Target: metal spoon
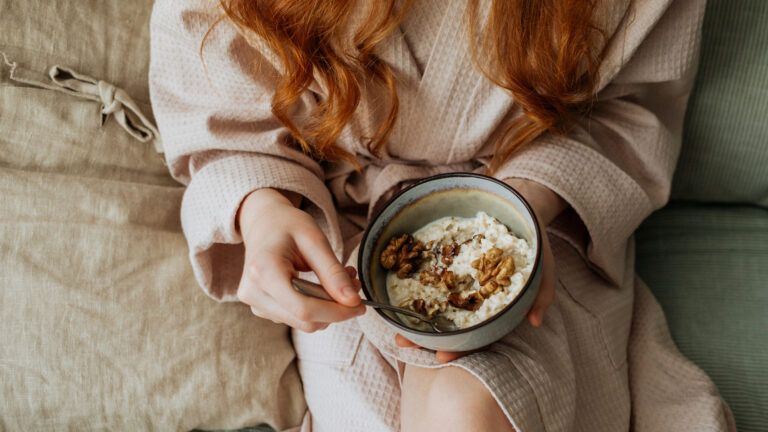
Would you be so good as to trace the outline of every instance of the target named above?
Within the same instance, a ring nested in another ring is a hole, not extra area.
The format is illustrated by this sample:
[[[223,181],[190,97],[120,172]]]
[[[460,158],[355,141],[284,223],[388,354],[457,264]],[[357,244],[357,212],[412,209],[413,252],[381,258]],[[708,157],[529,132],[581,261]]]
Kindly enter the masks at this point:
[[[434,332],[439,333],[454,330],[455,326],[448,320],[438,315],[432,318],[409,309],[395,306],[388,304],[380,303],[365,299],[360,300],[365,305],[370,307],[388,310],[415,318],[428,324]],[[313,282],[297,278],[292,278],[291,281],[294,289],[303,294],[323,300],[334,301],[322,286]]]

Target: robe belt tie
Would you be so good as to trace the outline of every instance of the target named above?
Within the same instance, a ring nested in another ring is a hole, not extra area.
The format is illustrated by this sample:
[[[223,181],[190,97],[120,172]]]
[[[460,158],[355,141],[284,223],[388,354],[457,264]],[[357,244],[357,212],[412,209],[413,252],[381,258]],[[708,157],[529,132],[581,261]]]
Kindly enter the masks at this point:
[[[153,141],[157,153],[163,153],[159,132],[154,124],[142,111],[134,100],[122,89],[108,82],[78,73],[71,69],[60,66],[54,66],[49,69],[47,76],[22,68],[15,62],[11,62],[5,54],[0,52],[4,64],[0,64],[0,77],[19,84],[51,90],[100,103],[100,125],[103,126],[110,116],[131,136],[142,143]],[[3,66],[8,67],[8,72],[3,71]]]

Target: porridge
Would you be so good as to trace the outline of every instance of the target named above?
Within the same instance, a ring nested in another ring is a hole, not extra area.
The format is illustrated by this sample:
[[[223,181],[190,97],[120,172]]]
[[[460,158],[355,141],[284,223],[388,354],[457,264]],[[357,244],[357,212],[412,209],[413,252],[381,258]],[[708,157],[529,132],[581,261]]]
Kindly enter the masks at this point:
[[[481,211],[471,218],[447,217],[433,221],[412,234],[404,234],[391,239],[381,254],[380,262],[387,271],[386,284],[391,304],[408,308],[431,317],[439,314],[451,321],[459,328],[466,328],[484,321],[499,312],[516,298],[521,291],[531,272],[535,258],[534,252],[526,240],[517,237],[504,225],[496,219]]]

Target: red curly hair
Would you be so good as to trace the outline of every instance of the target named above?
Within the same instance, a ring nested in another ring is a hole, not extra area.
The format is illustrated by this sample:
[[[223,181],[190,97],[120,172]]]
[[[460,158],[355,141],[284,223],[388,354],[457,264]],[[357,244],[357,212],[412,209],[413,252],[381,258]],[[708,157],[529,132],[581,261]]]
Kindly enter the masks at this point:
[[[352,42],[355,49],[344,51],[340,47],[349,46],[349,41],[343,39],[355,1],[348,0],[220,0],[226,17],[237,25],[251,30],[263,39],[279,57],[284,70],[272,99],[272,112],[289,130],[305,152],[322,160],[345,160],[357,166],[355,156],[337,145],[337,138],[354,114],[362,96],[364,84],[372,81],[386,90],[390,108],[366,146],[375,155],[382,148],[397,119],[399,103],[395,76],[391,68],[374,53],[374,49],[399,25],[414,0],[406,0],[399,8],[396,0],[368,0],[370,8],[367,16],[355,30]],[[482,55],[484,62],[475,64],[492,82],[508,91],[524,114],[515,118],[497,142],[489,170],[493,172],[516,151],[545,132],[564,133],[573,121],[588,110],[593,99],[597,81],[599,58],[595,45],[603,33],[593,23],[597,0],[492,0],[487,22],[479,23],[479,0],[468,0],[466,13],[468,40],[480,42],[471,48],[475,59]],[[290,109],[312,82],[316,74],[324,81],[328,94],[326,99],[320,101],[306,126],[299,128],[289,117]]]

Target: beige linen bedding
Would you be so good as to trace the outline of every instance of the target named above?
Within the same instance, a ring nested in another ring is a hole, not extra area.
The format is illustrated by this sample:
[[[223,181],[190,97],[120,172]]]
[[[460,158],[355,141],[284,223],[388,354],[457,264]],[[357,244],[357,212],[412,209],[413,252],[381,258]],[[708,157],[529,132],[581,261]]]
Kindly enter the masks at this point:
[[[101,127],[100,103],[10,79],[10,67],[0,56],[0,430],[174,430],[236,428],[267,422],[280,429],[298,425],[305,408],[287,329],[253,317],[246,307],[213,303],[196,287],[178,217],[183,188],[171,179],[152,143],[136,140],[109,115]],[[147,97],[148,22],[152,2],[0,0],[0,52],[7,53],[7,60],[43,79],[50,66],[61,65],[124,90],[147,116],[151,116]]]

